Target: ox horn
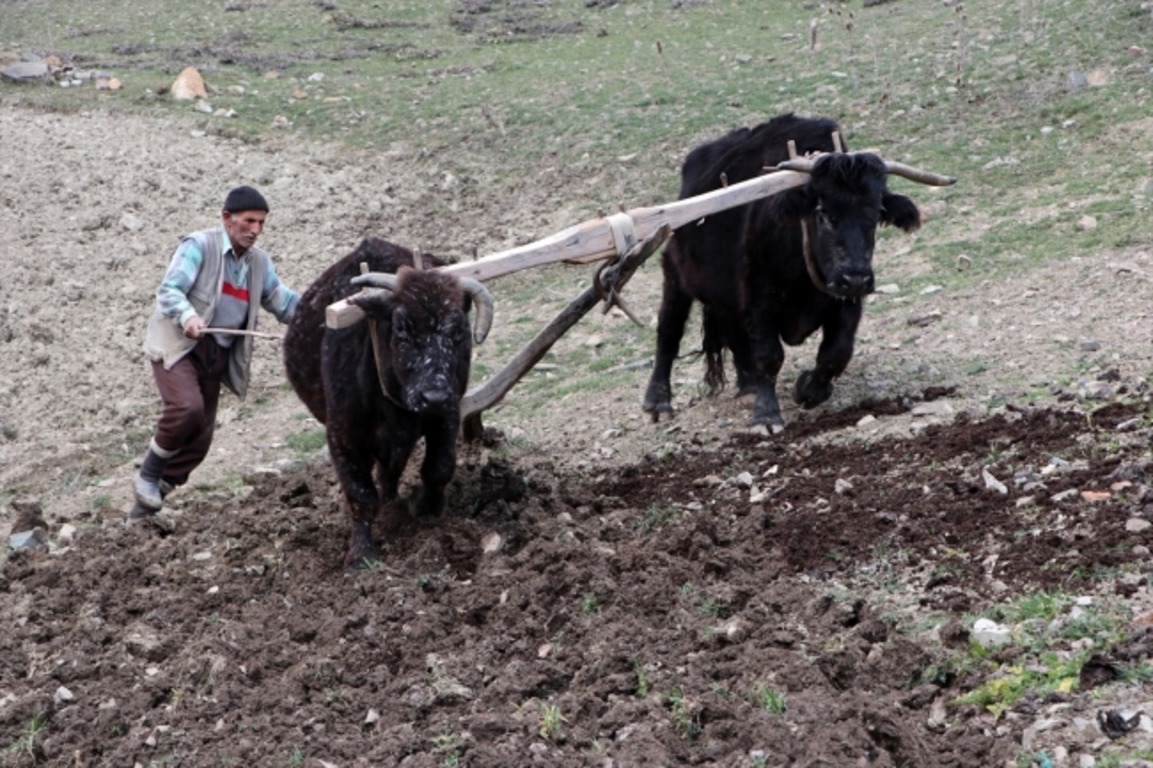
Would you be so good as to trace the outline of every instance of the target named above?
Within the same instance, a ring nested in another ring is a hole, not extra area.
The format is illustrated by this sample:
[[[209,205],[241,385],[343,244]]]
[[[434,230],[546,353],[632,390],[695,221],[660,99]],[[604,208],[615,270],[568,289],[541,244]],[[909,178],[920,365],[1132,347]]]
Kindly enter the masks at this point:
[[[913,181],[932,186],[949,186],[957,182],[956,177],[946,176],[893,161],[883,160],[887,173],[904,177]],[[792,159],[781,162],[767,171],[786,170],[809,173],[811,172],[815,164],[823,155],[818,156]]]
[[[491,328],[494,311],[493,300],[490,293],[481,282],[473,278],[460,278],[459,282],[465,291],[473,300],[476,307],[476,318],[474,330],[474,340],[478,345],[485,340]]]
[[[473,278],[458,278],[461,287],[472,299],[476,306],[476,318],[473,335],[475,343],[483,343],[491,328],[494,314],[494,304],[490,293],[481,282]],[[390,273],[366,273],[352,278],[352,284],[357,285],[366,285],[396,292],[398,278],[396,274]]]
[[[396,274],[390,273],[384,273],[370,272],[353,277],[351,281],[353,285],[366,285],[395,292],[398,278]]]

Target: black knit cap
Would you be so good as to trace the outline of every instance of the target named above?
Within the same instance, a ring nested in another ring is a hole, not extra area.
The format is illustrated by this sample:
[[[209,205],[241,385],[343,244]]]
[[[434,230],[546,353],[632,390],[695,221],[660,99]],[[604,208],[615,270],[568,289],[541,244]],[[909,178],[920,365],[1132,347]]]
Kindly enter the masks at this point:
[[[261,210],[267,213],[269,209],[267,201],[254,187],[244,185],[233,188],[227,195],[221,210],[231,213],[252,210]]]

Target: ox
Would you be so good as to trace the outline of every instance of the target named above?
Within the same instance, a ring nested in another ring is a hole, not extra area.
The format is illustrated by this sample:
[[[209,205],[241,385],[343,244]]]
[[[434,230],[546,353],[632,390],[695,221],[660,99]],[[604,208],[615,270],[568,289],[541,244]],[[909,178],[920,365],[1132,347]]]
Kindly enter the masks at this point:
[[[710,216],[677,230],[662,255],[663,289],[658,319],[656,357],[642,407],[658,421],[661,413],[672,414],[670,376],[693,301],[701,301],[706,380],[712,393],[724,387],[723,350],[731,350],[740,394],[756,393],[751,424],[767,425],[775,432],[784,428],[775,382],[784,360],[783,344],[799,345],[819,328],[822,332],[815,369],[803,371],[796,383],[794,400],[809,409],[830,398],[834,380],[844,371],[852,356],[855,334],[862,315],[862,299],[875,288],[871,263],[877,224],[892,224],[910,233],[918,228],[921,214],[912,200],[886,190],[886,172],[901,172],[872,153],[842,154],[834,143],[838,125],[830,119],[808,119],[785,113],[753,128],[743,128],[691,150],[682,168],[681,200],[751,178],[790,158],[789,141],[799,154],[818,153],[806,185]]]
[[[413,494],[412,506],[419,515],[436,515],[444,510],[446,488],[455,473],[461,399],[466,390],[472,349],[468,313],[476,305],[475,341],[482,342],[492,323],[492,299],[480,282],[413,268],[414,254],[403,247],[369,236],[352,252],[325,270],[303,295],[284,338],[284,356],[288,380],[311,413],[325,426],[330,456],[347,503],[352,528],[345,561],[345,569],[352,572],[381,557],[372,537],[372,523],[381,507],[397,499],[400,479],[418,439],[424,437],[425,451],[420,471],[421,485]],[[346,297],[366,313],[366,320],[338,331],[325,326],[326,307]],[[379,288],[350,296],[359,284]],[[423,257],[433,267],[444,263],[437,258]],[[375,274],[359,275],[362,262]]]

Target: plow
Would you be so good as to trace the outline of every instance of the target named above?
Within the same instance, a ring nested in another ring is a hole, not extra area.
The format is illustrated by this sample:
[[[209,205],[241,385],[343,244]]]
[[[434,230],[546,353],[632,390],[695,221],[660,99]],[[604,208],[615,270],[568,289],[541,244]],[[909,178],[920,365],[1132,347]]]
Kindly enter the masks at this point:
[[[501,401],[502,397],[540,361],[550,348],[598,304],[603,304],[606,311],[615,305],[638,325],[643,325],[624,301],[621,292],[635,273],[678,229],[725,210],[745,205],[805,184],[820,155],[798,157],[792,149],[790,159],[766,170],[763,175],[702,194],[662,205],[637,208],[595,218],[530,243],[472,260],[434,268],[462,279],[486,282],[512,273],[556,263],[579,265],[602,263],[593,278],[593,284],[573,300],[497,372],[483,382],[468,389],[461,403],[461,429],[466,440],[478,440],[483,432],[481,414]],[[347,298],[327,306],[324,323],[331,329],[345,329],[364,320],[363,310]],[[957,180],[897,162],[884,161],[887,172],[927,185],[948,186]],[[369,286],[378,281],[371,272],[356,282]],[[378,287],[362,287],[361,294],[387,290]]]

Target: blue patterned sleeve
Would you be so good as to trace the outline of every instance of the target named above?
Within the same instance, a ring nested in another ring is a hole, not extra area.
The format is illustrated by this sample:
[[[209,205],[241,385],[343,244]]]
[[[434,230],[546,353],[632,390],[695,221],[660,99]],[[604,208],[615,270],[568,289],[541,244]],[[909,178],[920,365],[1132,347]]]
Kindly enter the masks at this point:
[[[167,271],[157,291],[157,303],[163,316],[174,319],[181,327],[196,313],[188,298],[188,294],[202,265],[203,255],[196,241],[190,238],[183,241],[173,254]]]
[[[282,323],[288,323],[295,313],[301,295],[290,288],[280,280],[270,258],[267,264],[264,283],[261,294],[261,303],[264,308],[271,313]]]

